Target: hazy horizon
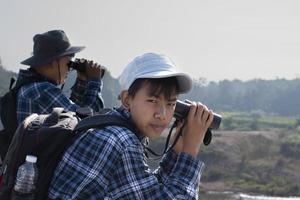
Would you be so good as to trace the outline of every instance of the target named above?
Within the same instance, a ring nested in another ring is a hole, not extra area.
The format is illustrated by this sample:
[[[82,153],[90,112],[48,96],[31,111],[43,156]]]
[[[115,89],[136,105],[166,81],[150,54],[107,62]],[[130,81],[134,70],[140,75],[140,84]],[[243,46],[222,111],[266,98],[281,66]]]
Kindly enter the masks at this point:
[[[73,45],[83,45],[87,48],[76,56],[92,59],[107,67],[115,78],[121,73],[123,68],[136,56],[146,52],[155,52],[167,55],[182,69],[195,78],[203,77],[210,81],[228,80],[275,79],[279,78],[292,79],[299,78],[300,52],[300,2],[296,0],[225,0],[191,0],[183,1],[177,0],[153,1],[139,0],[114,0],[106,1],[100,0],[72,1],[46,0],[42,1],[34,0],[19,1],[15,0],[1,0],[1,8],[0,20],[2,28],[0,34],[0,56],[3,66],[7,69],[17,72],[19,68],[27,68],[19,63],[31,55],[33,43],[32,38],[34,34],[54,29],[64,29]]]

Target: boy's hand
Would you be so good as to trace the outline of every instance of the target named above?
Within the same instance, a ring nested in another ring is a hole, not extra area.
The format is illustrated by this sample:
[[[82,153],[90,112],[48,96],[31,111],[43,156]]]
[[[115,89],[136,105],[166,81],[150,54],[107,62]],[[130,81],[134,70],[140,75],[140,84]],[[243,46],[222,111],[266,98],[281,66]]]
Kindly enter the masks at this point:
[[[102,73],[101,66],[101,65],[93,61],[87,61],[85,66],[86,68],[86,69],[85,73],[79,72],[77,71],[78,78],[80,78],[82,80],[86,80],[90,78],[100,78],[101,76],[101,71]]]
[[[182,146],[182,151],[190,154],[194,157],[196,157],[200,149],[200,147],[202,143],[206,132],[213,120],[213,114],[211,110],[210,110],[204,105],[199,102],[193,102],[186,120],[186,124],[184,128],[183,127]]]

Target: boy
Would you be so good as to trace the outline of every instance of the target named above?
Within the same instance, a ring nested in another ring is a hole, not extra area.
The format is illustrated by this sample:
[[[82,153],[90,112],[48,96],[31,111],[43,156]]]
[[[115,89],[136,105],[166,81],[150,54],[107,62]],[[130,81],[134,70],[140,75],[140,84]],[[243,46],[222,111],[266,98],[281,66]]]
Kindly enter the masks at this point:
[[[9,121],[10,131],[0,138],[0,156],[3,161],[15,129],[24,119],[33,113],[42,114],[51,113],[54,107],[62,107],[67,110],[74,111],[81,107],[89,107],[95,111],[99,111],[104,105],[101,95],[102,84],[101,75],[101,66],[93,61],[86,61],[85,66],[86,72],[81,72],[77,71],[77,79],[71,90],[72,90],[70,98],[67,97],[58,86],[64,83],[70,68],[68,64],[73,56],[84,49],[86,47],[80,46],[71,46],[68,38],[63,30],[52,30],[40,34],[36,34],[33,38],[33,55],[20,63],[30,67],[25,70],[20,68],[16,85],[21,87],[17,90],[16,109],[14,116],[7,115],[6,119],[1,118],[0,122]]]
[[[77,79],[72,89],[71,97],[70,99],[62,93],[61,89],[56,86],[64,83],[70,69],[68,64],[73,56],[84,49],[86,47],[80,46],[71,46],[71,45],[67,36],[63,30],[52,30],[40,34],[36,34],[33,38],[34,43],[32,56],[21,62],[23,64],[31,67],[26,70],[20,70],[18,77],[17,83],[30,78],[39,80],[38,82],[25,85],[19,89],[17,101],[17,119],[19,124],[28,116],[33,113],[44,114],[50,113],[54,107],[63,107],[68,110],[72,111],[76,111],[76,108],[88,106],[96,111],[100,110],[103,106],[103,101],[101,95],[101,89],[102,85],[101,76],[101,66],[93,61],[88,61],[86,64],[86,72],[84,73],[77,71]]]
[[[139,199],[197,199],[200,178],[204,164],[196,158],[206,131],[212,121],[213,113],[200,103],[193,102],[180,138],[172,150],[164,156],[160,163],[160,167],[155,172],[151,172],[145,161],[143,141],[147,138],[156,138],[160,136],[163,130],[167,128],[173,116],[178,94],[187,92],[191,89],[192,83],[191,78],[187,75],[178,71],[173,63],[165,56],[152,53],[148,53],[134,59],[124,70],[119,79],[121,86],[120,98],[123,105],[108,114],[121,116],[135,125],[137,132],[132,132],[124,127],[110,126],[100,130],[92,129],[86,134],[79,138],[65,153],[57,168],[49,190],[49,199],[56,199]]]

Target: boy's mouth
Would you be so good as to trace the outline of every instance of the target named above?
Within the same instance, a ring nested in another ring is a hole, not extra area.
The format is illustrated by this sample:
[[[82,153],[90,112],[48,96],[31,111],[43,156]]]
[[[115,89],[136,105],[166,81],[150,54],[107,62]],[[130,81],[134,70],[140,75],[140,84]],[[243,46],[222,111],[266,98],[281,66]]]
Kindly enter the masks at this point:
[[[165,125],[151,124],[150,123],[150,127],[157,132],[161,132],[167,127]]]

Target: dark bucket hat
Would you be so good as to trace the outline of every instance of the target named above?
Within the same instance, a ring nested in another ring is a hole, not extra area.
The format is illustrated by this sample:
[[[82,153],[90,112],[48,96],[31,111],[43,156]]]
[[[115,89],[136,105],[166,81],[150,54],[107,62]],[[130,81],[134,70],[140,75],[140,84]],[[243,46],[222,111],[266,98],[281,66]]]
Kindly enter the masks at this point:
[[[32,56],[29,58],[21,62],[21,64],[32,66],[39,66],[51,63],[54,60],[60,57],[77,53],[81,51],[86,47],[82,46],[71,46],[71,45],[64,31],[60,30],[51,30],[53,31],[49,31],[42,34],[36,34],[33,38],[34,43]]]

